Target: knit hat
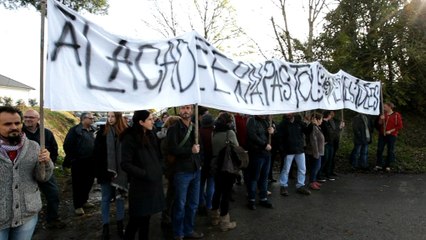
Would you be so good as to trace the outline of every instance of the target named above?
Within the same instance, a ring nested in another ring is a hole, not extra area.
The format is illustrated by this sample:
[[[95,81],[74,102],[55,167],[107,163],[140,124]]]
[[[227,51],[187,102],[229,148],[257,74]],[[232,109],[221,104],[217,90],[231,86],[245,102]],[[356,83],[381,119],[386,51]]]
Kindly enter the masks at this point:
[[[201,126],[204,127],[209,127],[213,126],[214,120],[212,116],[212,115],[209,114],[205,114],[202,118],[201,122]]]
[[[145,110],[137,110],[139,111],[135,111],[133,116],[132,119],[133,123],[138,123],[141,119],[144,123],[147,118],[148,118],[151,113],[149,111]]]

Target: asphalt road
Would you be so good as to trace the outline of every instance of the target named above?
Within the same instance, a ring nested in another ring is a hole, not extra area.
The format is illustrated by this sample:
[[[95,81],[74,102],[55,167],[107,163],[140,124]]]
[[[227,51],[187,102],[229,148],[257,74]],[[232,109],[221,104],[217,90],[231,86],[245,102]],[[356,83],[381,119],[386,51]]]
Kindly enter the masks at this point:
[[[320,191],[313,192],[311,196],[303,196],[296,193],[293,182],[290,188],[290,196],[286,197],[279,196],[279,185],[276,183],[271,186],[272,195],[270,199],[274,205],[274,209],[266,209],[258,206],[257,210],[253,211],[246,208],[246,194],[244,186],[236,186],[234,197],[236,201],[231,204],[231,218],[237,221],[237,229],[227,232],[220,232],[219,228],[210,226],[207,217],[197,217],[197,224],[196,229],[204,232],[207,240],[219,239],[224,240],[303,239],[322,239],[327,240],[356,239],[381,240],[388,239],[409,240],[426,239],[426,195],[425,191],[426,175],[362,174],[340,175],[336,181],[325,183]],[[73,216],[70,208],[69,226],[63,230],[50,231],[43,229],[38,230],[34,239],[100,239],[101,227],[99,210],[97,210],[84,217],[77,217]],[[170,239],[170,235],[165,231],[160,229],[160,215],[154,215],[151,222],[151,239]],[[114,233],[114,226],[112,226],[112,236]]]

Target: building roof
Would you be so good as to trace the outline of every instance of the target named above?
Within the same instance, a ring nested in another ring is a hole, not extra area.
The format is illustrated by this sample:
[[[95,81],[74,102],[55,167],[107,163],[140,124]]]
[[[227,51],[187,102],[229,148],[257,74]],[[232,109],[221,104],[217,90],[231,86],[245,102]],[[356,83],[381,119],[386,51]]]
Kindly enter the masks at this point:
[[[4,87],[19,88],[29,90],[34,90],[36,89],[32,87],[17,81],[7,77],[0,74],[0,87]]]

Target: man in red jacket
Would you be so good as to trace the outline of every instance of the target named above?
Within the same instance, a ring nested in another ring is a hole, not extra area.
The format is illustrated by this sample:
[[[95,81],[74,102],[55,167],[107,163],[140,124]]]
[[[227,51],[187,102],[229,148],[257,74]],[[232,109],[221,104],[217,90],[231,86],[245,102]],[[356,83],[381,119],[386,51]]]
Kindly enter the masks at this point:
[[[399,112],[393,112],[394,104],[390,103],[384,103],[384,115],[379,116],[378,125],[379,135],[377,151],[377,161],[375,169],[378,170],[382,170],[384,167],[387,172],[391,171],[390,170],[390,164],[395,161],[395,144],[397,136],[399,131],[403,126],[402,118]],[[387,156],[386,161],[383,161],[383,152],[386,145],[387,147]]]

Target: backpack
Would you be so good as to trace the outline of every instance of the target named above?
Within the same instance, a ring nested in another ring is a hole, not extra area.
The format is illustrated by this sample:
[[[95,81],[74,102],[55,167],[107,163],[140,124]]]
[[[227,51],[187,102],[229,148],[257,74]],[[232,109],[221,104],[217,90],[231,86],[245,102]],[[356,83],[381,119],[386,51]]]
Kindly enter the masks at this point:
[[[240,146],[235,145],[230,142],[228,137],[228,133],[227,132],[226,143],[225,147],[221,149],[218,155],[218,169],[221,171],[228,172],[234,174],[238,174],[241,168],[242,169],[247,168],[249,161],[249,159],[248,152]]]

